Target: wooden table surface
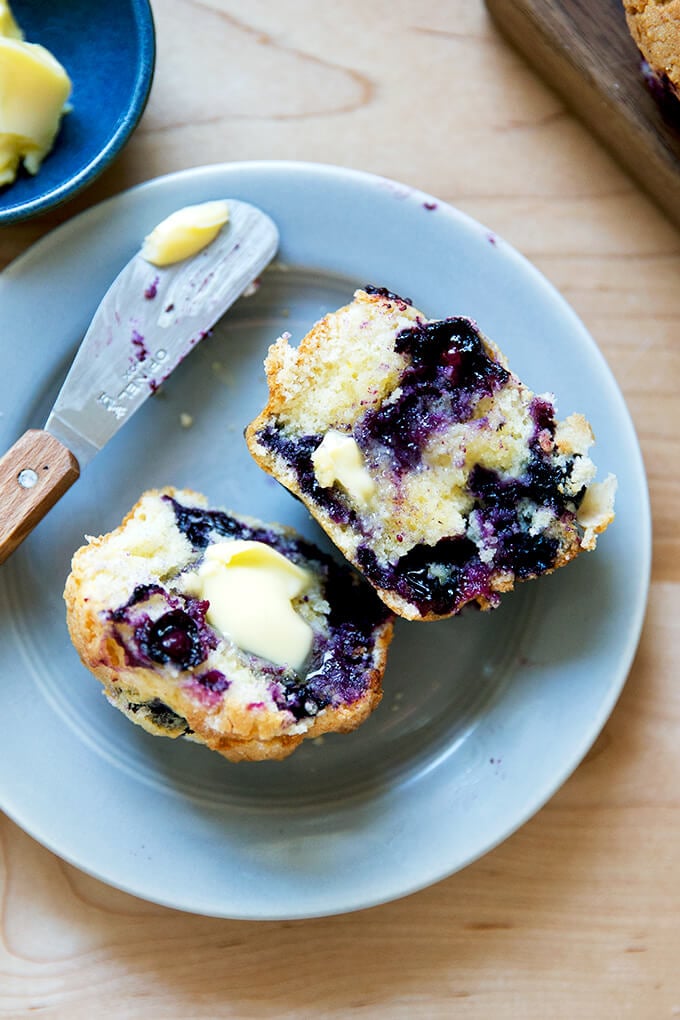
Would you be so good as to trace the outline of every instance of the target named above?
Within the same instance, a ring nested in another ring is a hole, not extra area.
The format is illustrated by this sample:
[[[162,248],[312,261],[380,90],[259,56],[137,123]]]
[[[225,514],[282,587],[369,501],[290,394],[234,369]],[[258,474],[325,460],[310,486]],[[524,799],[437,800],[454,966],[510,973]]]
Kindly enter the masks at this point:
[[[555,1018],[668,1018],[680,1016],[680,716],[678,596],[680,553],[675,513],[678,503],[680,240],[679,234],[495,31],[480,0],[422,0],[418,3],[298,0],[154,0],[159,59],[151,99],[139,128],[113,167],[83,195],[52,216],[0,230],[0,267],[59,222],[105,197],[159,174],[200,164],[257,158],[301,159],[341,164],[387,175],[434,193],[482,221],[528,256],[565,295],[598,342],[625,396],[640,437],[651,489],[655,534],[651,594],[641,645],[623,695],[597,743],[578,770],[546,807],[505,843],[458,875],[398,902],[337,918],[287,923],[251,923],[195,917],[141,902],[85,876],[38,845],[7,819],[0,821],[0,1016],[66,1018],[368,1017]]]

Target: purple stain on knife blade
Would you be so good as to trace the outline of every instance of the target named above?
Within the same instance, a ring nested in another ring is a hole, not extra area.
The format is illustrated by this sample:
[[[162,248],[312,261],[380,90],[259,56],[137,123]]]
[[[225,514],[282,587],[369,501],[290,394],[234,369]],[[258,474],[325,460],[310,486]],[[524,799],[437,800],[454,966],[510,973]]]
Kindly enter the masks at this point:
[[[198,293],[204,290],[204,289],[212,280],[215,274],[212,270],[211,272],[206,275],[198,288]]]
[[[131,339],[132,344],[135,349],[134,354],[137,361],[142,362],[146,360],[148,353],[145,343],[144,337],[135,329],[133,329]]]
[[[202,330],[197,334],[191,337],[188,342],[190,346],[194,346],[206,337],[212,335],[212,329]]]
[[[191,339],[189,343],[193,345],[199,343],[207,337],[212,337],[212,329],[201,329],[197,335]]]

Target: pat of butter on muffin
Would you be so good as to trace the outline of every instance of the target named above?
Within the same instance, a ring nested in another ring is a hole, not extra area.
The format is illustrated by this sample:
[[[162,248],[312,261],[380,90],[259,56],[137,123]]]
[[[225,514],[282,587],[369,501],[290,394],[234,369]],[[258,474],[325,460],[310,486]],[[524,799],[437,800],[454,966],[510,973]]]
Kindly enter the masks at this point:
[[[229,218],[228,202],[221,200],[215,200],[195,205],[187,206],[173,213],[156,226],[144,240],[141,252],[142,257],[156,266],[161,267],[180,262],[197,254],[212,243]]]
[[[54,56],[43,46],[25,41],[7,3],[0,0],[0,186],[11,183],[15,180],[20,161],[30,174],[36,174],[55,140],[71,89],[71,82],[64,68]]]
[[[206,617],[210,625],[230,638],[240,648],[281,666],[285,665],[300,669],[309,655],[313,638],[313,630],[294,609],[292,600],[304,594],[312,581],[309,573],[266,544],[258,541],[227,539],[208,548],[197,572],[189,578],[187,588],[193,595],[210,602]]]
[[[374,497],[376,490],[375,483],[366,468],[360,448],[353,437],[331,429],[324,437],[312,456],[312,461],[317,481],[324,488],[333,486],[336,481],[342,486],[349,496],[362,506],[368,506]]]

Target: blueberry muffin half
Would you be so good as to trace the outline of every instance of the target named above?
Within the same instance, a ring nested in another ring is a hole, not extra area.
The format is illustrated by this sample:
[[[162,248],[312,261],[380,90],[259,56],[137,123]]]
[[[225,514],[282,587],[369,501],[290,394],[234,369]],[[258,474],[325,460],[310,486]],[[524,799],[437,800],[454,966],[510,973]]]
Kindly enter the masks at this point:
[[[332,731],[347,732],[358,726],[379,703],[387,650],[392,634],[392,618],[370,587],[351,568],[330,558],[290,529],[208,508],[203,497],[185,490],[168,489],[146,493],[114,532],[92,540],[76,552],[64,592],[70,636],[84,663],[102,683],[108,700],[151,734],[196,740],[234,761],[285,758],[306,738]]]
[[[594,439],[588,422],[579,414],[557,423],[551,396],[535,396],[509,369],[501,353],[467,317],[430,321],[408,301],[379,288],[357,291],[352,303],[320,320],[294,349],[285,334],[271,347],[265,365],[269,386],[269,404],[247,429],[247,444],[256,461],[303,501],[345,556],[361,570],[393,612],[412,620],[430,620],[454,615],[469,601],[489,609],[518,581],[548,573],[595,546],[597,536],[613,518],[614,477],[594,484],[595,468],[587,453]]]

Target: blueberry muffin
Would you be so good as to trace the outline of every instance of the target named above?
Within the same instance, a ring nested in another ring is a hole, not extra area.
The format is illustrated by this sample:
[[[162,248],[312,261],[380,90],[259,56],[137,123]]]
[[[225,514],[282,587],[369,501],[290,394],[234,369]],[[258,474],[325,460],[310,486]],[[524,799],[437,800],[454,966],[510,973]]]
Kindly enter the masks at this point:
[[[371,589],[351,568],[332,559],[290,529],[208,508],[203,497],[185,490],[167,489],[145,493],[120,526],[110,534],[92,540],[76,552],[64,593],[70,635],[84,663],[103,684],[108,701],[151,734],[186,738],[205,745],[233,761],[285,758],[307,737],[354,730],[378,705],[393,619]]]
[[[360,569],[394,613],[411,620],[431,620],[455,615],[470,601],[488,610],[518,581],[549,573],[595,545],[597,536],[613,518],[614,477],[594,484],[595,468],[587,453],[594,439],[588,422],[577,413],[558,423],[550,395],[535,396],[509,369],[503,356],[468,317],[430,321],[408,301],[377,287],[357,291],[351,304],[325,317],[293,348],[286,333],[270,349],[265,365],[269,386],[269,403],[247,429],[246,439],[253,458],[303,502],[347,558]]]
[[[640,51],[644,60],[643,69],[654,92],[661,98],[669,96],[680,97],[680,0],[624,0],[625,15],[630,32]]]

